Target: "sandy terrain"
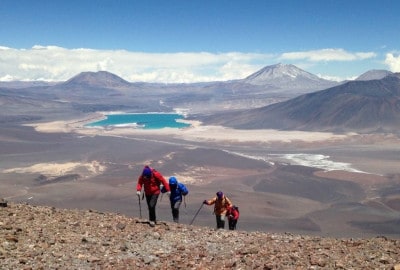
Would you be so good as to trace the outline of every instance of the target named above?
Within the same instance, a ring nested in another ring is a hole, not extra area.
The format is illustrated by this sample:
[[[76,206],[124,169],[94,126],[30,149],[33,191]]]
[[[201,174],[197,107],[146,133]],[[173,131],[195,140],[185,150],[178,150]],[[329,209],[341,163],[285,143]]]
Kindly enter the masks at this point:
[[[188,185],[190,193],[182,210],[182,223],[189,223],[204,199],[209,199],[219,190],[223,190],[241,210],[240,229],[282,232],[286,231],[309,234],[342,236],[391,235],[400,236],[400,229],[398,225],[400,198],[397,191],[400,184],[400,169],[398,163],[400,145],[398,136],[385,134],[379,135],[337,134],[314,132],[292,132],[269,130],[243,131],[214,126],[204,126],[194,121],[192,127],[183,129],[144,130],[129,128],[102,129],[98,128],[85,128],[84,124],[103,117],[97,114],[81,119],[32,124],[22,127],[2,128],[0,134],[0,196],[15,201],[69,208],[91,208],[137,216],[140,210],[135,195],[136,181],[145,163],[159,170],[167,178],[172,175]],[[196,219],[196,224],[214,227],[216,218],[212,215],[212,207],[204,207]],[[171,220],[169,203],[165,197],[158,204],[158,219]],[[147,216],[145,201],[141,204],[143,215]]]
[[[147,130],[131,128],[115,128],[111,129],[99,128],[88,128],[83,125],[103,118],[103,116],[97,114],[87,118],[68,121],[57,121],[45,123],[32,124],[26,125],[34,127],[36,131],[44,133],[74,133],[86,136],[104,136],[127,137],[138,135],[144,136],[149,135],[171,136],[184,139],[188,141],[198,141],[232,143],[255,142],[259,143],[282,142],[289,143],[295,141],[309,142],[342,140],[351,135],[339,135],[330,133],[314,132],[288,131],[266,130],[238,130],[217,126],[202,126],[199,121],[184,121],[191,124],[190,128],[181,129],[171,128],[166,128],[158,130]],[[40,173],[55,176],[59,176],[73,172],[79,168],[85,168],[89,172],[91,176],[101,173],[105,170],[104,165],[100,165],[98,161],[93,161],[90,163],[79,163],[75,162],[59,163],[39,163],[28,167],[7,169],[2,172],[7,173],[13,172],[22,173]],[[176,175],[179,176],[184,176],[187,183],[199,183],[205,181],[196,181],[195,178],[205,174],[205,169],[196,167],[191,170],[191,175]]]
[[[3,173],[33,173],[31,174],[37,173],[44,174],[55,177],[60,176],[78,171],[85,171],[85,177],[92,177],[96,175],[100,174],[104,172],[106,168],[105,166],[100,164],[96,161],[93,161],[89,163],[74,162],[58,163],[40,163],[27,167],[14,168],[3,170]]]

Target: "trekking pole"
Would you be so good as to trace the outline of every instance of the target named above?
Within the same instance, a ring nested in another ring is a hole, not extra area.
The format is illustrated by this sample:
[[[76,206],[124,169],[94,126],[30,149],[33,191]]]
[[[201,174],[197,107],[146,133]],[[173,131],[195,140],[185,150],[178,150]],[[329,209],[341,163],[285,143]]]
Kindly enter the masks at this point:
[[[184,200],[184,206],[186,209],[186,196],[183,196]]]
[[[192,224],[200,211],[204,204],[203,202],[200,207],[193,218],[189,225],[193,225]]]

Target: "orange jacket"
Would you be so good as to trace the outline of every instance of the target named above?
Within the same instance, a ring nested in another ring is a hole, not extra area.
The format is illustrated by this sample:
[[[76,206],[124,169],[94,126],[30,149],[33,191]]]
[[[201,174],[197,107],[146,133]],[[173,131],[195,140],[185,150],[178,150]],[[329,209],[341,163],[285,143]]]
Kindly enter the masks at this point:
[[[225,215],[227,211],[227,209],[231,207],[232,205],[231,201],[224,195],[222,198],[223,199],[218,199],[218,197],[214,197],[214,198],[207,201],[206,202],[207,205],[210,205],[215,204],[214,210],[214,214],[217,215]]]
[[[145,195],[150,195],[159,194],[160,192],[160,185],[163,184],[167,192],[169,192],[170,188],[168,183],[162,175],[161,173],[152,168],[151,167],[152,173],[150,179],[145,179],[142,174],[139,177],[137,183],[137,188],[136,186],[137,191],[141,191],[143,185],[144,187],[144,191]]]

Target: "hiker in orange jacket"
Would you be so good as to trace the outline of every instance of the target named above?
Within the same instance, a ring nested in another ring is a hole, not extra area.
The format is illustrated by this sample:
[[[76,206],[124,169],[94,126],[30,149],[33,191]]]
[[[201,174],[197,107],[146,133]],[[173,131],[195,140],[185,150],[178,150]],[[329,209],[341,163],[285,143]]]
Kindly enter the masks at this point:
[[[214,213],[216,216],[217,229],[224,229],[225,225],[225,217],[228,207],[229,209],[232,205],[231,201],[224,195],[222,191],[218,191],[215,195],[217,196],[209,200],[204,200],[203,203],[207,205],[215,205],[214,208]]]
[[[146,198],[147,206],[148,204],[150,226],[154,227],[156,223],[156,206],[157,202],[160,192],[160,185],[164,186],[167,192],[168,196],[170,195],[170,188],[168,183],[165,179],[160,172],[156,171],[155,169],[148,166],[145,166],[141,174],[138,179],[137,184],[137,194],[140,198],[142,187],[144,187],[144,193]]]

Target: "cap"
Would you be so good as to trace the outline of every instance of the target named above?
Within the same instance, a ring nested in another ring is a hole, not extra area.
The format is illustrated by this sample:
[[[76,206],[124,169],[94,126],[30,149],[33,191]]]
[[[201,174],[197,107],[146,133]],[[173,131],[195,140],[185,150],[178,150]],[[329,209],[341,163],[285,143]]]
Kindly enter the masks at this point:
[[[142,175],[145,177],[151,177],[152,173],[151,168],[147,166],[143,169],[143,171]]]
[[[220,199],[223,197],[223,192],[222,191],[218,191],[216,194],[219,200]]]

